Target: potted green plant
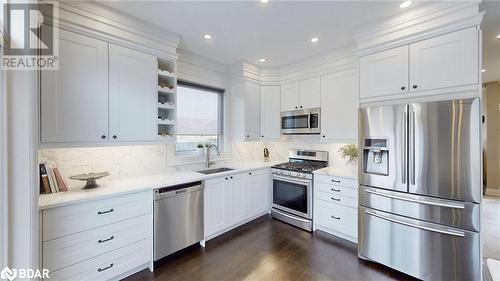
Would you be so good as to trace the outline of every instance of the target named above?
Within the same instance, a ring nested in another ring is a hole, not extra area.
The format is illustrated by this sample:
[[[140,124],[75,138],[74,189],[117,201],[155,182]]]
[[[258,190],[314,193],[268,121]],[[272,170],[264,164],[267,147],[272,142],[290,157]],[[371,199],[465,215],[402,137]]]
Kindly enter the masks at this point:
[[[358,150],[356,145],[354,144],[349,144],[341,147],[338,151],[339,152],[341,157],[346,160],[346,165],[353,165],[353,166],[357,164],[358,154]]]
[[[200,143],[201,144],[197,144],[196,151],[197,149],[197,154],[200,156],[204,155],[205,151],[205,145]]]

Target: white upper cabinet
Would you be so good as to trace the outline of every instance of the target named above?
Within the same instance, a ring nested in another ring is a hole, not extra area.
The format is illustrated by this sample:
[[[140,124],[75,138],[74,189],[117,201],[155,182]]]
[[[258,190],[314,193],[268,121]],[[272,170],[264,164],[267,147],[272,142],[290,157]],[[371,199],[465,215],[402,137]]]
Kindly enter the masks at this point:
[[[280,86],[261,86],[260,93],[260,121],[261,139],[280,139],[280,127],[281,122],[280,113]]]
[[[281,111],[288,111],[295,110],[299,109],[300,97],[299,99],[300,91],[300,86],[299,82],[294,82],[296,83],[285,84],[281,86]]]
[[[359,104],[358,93],[358,82],[357,75],[351,71],[347,71],[321,77],[321,140],[357,140],[358,122],[358,108]]]
[[[360,66],[360,98],[369,98],[373,97],[404,93],[408,92],[408,46],[403,46],[398,48],[392,49],[377,53],[361,57],[359,62]]]
[[[41,71],[41,143],[60,142],[102,142],[108,140],[108,43],[71,32],[59,30],[59,71]]]
[[[231,86],[230,108],[230,112],[232,125],[231,128],[233,140],[242,141],[255,141],[260,139],[260,86],[250,81],[243,81]]]
[[[157,64],[156,57],[143,53],[116,45],[110,44],[109,49],[109,131],[111,141],[151,141],[156,139],[157,128],[156,127],[157,113],[156,103],[157,91],[156,80]]]
[[[305,109],[316,108],[320,107],[320,97],[321,93],[320,88],[320,77],[300,81],[300,90],[299,109]]]
[[[462,30],[435,37],[400,47],[365,56],[360,57],[360,98],[372,102],[378,97],[382,99],[395,98],[404,98],[406,93],[411,96],[440,94],[440,89],[479,84],[479,32],[475,26]],[[451,91],[443,91],[444,94]]]
[[[320,79],[321,78],[317,77],[292,83],[281,85],[281,111],[288,111],[305,109],[316,108],[320,107]]]
[[[245,106],[245,138],[248,140],[258,140],[260,137],[260,89],[259,85],[252,83],[246,83]]]
[[[410,45],[410,85],[412,91],[436,89],[441,88],[473,84],[477,84],[479,80],[479,54],[478,33],[475,26],[460,31],[433,38],[416,43]]]

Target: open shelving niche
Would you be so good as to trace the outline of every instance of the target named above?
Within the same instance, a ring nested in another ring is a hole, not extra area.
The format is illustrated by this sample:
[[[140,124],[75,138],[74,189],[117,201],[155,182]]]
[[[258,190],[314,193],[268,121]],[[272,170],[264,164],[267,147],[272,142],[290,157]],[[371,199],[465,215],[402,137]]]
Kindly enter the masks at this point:
[[[176,112],[177,90],[176,67],[176,62],[162,59],[158,59],[158,68],[157,72],[158,80],[158,99],[157,103],[158,119],[158,139],[160,140],[176,142],[176,122],[177,116]]]

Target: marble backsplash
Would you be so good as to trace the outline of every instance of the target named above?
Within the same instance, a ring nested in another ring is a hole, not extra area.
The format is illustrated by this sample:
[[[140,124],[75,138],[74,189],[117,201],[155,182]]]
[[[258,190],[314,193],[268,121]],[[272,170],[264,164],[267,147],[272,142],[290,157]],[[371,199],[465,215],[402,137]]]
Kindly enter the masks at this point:
[[[101,180],[112,180],[185,170],[194,170],[203,168],[202,164],[187,165],[172,167],[167,166],[167,145],[144,145],[138,146],[100,147],[76,148],[42,149],[39,153],[39,161],[58,168],[67,181],[70,188],[75,188],[81,186],[81,182],[67,179],[71,175],[83,173],[108,171],[111,175]],[[319,136],[295,136],[291,137],[284,137],[283,141],[265,142],[232,143],[231,162],[260,162],[264,161],[263,150],[266,146],[270,151],[270,162],[283,162],[288,160],[288,149],[305,149],[324,150],[329,152],[329,165],[342,170],[357,170],[355,166],[347,165],[345,160],[341,158],[338,152],[339,148],[346,144],[334,143],[322,143],[318,141]]]

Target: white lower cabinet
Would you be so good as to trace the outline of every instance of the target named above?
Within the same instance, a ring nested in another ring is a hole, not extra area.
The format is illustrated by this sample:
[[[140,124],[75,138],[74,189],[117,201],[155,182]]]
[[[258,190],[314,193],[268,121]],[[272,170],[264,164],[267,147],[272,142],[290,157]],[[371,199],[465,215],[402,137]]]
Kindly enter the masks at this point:
[[[269,169],[262,169],[253,171],[211,179],[205,181],[204,196],[204,222],[205,240],[209,239],[238,226],[250,220],[268,212],[269,206]]]
[[[319,229],[334,235],[351,241],[357,243],[357,210],[358,204],[357,181],[353,179],[349,179],[325,175],[315,174],[314,185],[314,204],[313,220],[314,230]]]
[[[148,267],[152,260],[152,193],[147,191],[71,205],[49,209],[42,211],[42,240],[41,244],[43,268],[49,269],[50,280],[106,280],[119,277],[123,274]]]

